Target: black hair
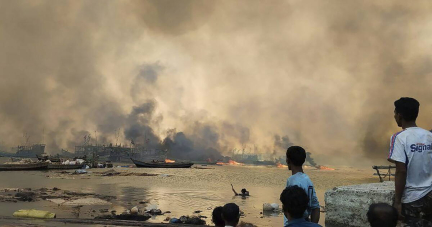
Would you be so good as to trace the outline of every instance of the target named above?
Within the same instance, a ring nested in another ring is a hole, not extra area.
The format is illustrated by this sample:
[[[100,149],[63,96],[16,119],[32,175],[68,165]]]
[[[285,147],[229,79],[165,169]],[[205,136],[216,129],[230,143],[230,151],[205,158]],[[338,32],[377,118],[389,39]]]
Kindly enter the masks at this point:
[[[385,203],[378,203],[374,204],[371,204],[367,213],[367,217],[371,227],[395,227],[397,226],[398,218],[398,213],[396,209],[390,205]]]
[[[243,194],[247,192],[247,191],[244,187],[241,191]]]
[[[212,213],[212,219],[213,223],[217,226],[225,226],[225,223],[223,219],[222,218],[222,213],[223,207],[219,206],[215,208],[214,209]]]
[[[280,201],[282,202],[283,206],[283,210],[285,213],[289,213],[294,219],[302,218],[306,210],[308,205],[309,199],[306,193],[303,189],[296,185],[292,186],[290,186],[283,190],[283,191],[280,196]]]
[[[286,156],[291,162],[293,165],[298,166],[302,166],[304,163],[306,159],[306,153],[304,149],[302,147],[298,146],[292,146],[287,149]]]
[[[238,222],[240,217],[240,211],[239,206],[234,203],[229,203],[225,205],[224,206],[222,210],[222,214],[224,221],[229,223]]]
[[[395,112],[401,114],[402,118],[406,121],[414,121],[418,118],[419,108],[420,104],[419,103],[416,99],[407,97],[403,97],[394,102],[395,108]]]

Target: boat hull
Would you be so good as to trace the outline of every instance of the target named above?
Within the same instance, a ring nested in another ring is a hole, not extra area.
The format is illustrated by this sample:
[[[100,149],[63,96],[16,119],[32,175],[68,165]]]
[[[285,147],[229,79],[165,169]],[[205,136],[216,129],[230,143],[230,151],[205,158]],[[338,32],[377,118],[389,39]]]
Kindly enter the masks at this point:
[[[49,164],[48,167],[48,169],[79,169],[83,168],[84,164],[69,165],[63,164]]]
[[[29,164],[0,164],[0,171],[21,171],[38,170],[46,170],[48,167],[48,163],[33,163]]]
[[[154,162],[156,163],[148,162],[144,162],[132,159],[131,159],[134,164],[139,168],[189,168],[194,164],[192,163],[162,163]]]

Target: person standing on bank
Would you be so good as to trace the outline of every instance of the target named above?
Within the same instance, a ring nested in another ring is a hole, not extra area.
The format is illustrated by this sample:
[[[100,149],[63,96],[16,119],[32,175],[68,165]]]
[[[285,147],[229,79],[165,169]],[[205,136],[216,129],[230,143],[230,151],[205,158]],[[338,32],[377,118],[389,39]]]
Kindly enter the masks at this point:
[[[429,131],[416,126],[416,121],[419,111],[419,102],[413,98],[404,97],[394,102],[395,107],[394,116],[397,125],[403,129],[401,132],[396,133],[391,137],[390,148],[390,152],[388,158],[389,161],[396,164],[395,185],[395,199],[394,206],[397,210],[400,216],[408,226],[432,226],[432,133]]]
[[[320,218],[320,207],[313,184],[308,175],[304,173],[302,166],[306,160],[306,151],[302,147],[298,146],[292,146],[287,149],[286,156],[286,161],[288,165],[288,169],[291,170],[292,175],[287,179],[286,187],[288,187],[296,185],[303,189],[308,197],[309,201],[306,211],[304,212],[304,216],[305,220],[309,220],[314,223],[318,223]],[[284,215],[284,226],[288,226],[290,220]]]

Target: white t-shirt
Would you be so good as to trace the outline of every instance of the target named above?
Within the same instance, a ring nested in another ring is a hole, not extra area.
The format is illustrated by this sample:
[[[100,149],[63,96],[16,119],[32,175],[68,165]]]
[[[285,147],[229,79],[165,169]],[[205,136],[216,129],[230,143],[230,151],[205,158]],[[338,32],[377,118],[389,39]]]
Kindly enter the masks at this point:
[[[405,163],[407,170],[407,176],[405,189],[402,196],[402,203],[409,203],[420,199],[432,190],[432,133],[424,129],[417,127],[409,127],[402,131],[395,134],[391,137],[389,160]]]

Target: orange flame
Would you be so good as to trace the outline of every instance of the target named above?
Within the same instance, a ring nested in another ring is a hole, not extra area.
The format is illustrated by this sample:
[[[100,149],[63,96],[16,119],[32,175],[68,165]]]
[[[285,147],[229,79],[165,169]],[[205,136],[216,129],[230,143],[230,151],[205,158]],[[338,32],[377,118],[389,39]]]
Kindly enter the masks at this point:
[[[165,163],[175,163],[175,161],[174,160],[166,159],[165,158]]]
[[[323,166],[318,166],[318,169],[323,170],[332,170],[332,171],[336,169],[334,169],[329,167]]]
[[[281,164],[282,163],[277,163],[277,167],[280,168],[286,168],[289,166],[285,165]]]
[[[228,164],[233,165],[241,165],[243,164],[232,160],[229,160]]]
[[[226,163],[221,162],[217,162],[216,165],[225,165]]]

